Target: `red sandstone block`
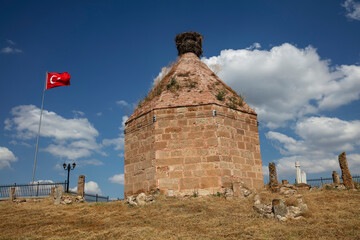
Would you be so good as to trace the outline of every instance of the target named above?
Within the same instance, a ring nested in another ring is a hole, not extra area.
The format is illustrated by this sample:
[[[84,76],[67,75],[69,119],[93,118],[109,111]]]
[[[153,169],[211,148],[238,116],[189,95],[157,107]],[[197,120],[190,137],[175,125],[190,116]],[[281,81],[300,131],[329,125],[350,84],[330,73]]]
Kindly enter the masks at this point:
[[[209,150],[207,149],[197,149],[196,155],[200,156],[204,156],[209,155]]]
[[[214,138],[215,136],[215,131],[207,131],[205,132],[204,132],[203,136],[206,138]]]
[[[168,144],[168,148],[171,149],[176,149],[180,148],[180,143],[177,141],[176,141],[172,140],[174,141],[169,141]]]
[[[186,156],[196,156],[197,154],[197,150],[195,149],[186,149],[182,150],[183,155]]]
[[[221,170],[219,169],[207,169],[206,171],[206,175],[209,176],[221,176]]]
[[[182,150],[174,150],[172,151],[171,152],[171,157],[179,157],[183,156],[183,154]]]
[[[241,157],[249,159],[253,159],[253,157],[252,152],[244,151],[241,152]]]
[[[207,162],[220,162],[220,157],[218,156],[209,156],[205,159],[207,159]]]
[[[214,131],[218,128],[217,127],[216,125],[206,125],[205,128],[205,130],[210,131]]]
[[[246,164],[251,165],[253,166],[255,162],[253,161],[255,160],[246,159]]]
[[[187,177],[185,178],[189,177],[193,177],[192,171],[184,171],[183,173],[184,177]]]
[[[262,189],[264,187],[264,183],[263,179],[259,180],[261,179],[257,180],[259,179],[253,179],[253,187],[257,189]]]
[[[222,161],[227,162],[232,162],[231,156],[222,156]]]
[[[181,191],[183,189],[196,189],[200,187],[200,183],[199,178],[183,178],[181,179],[180,180],[180,187]]]
[[[227,176],[222,176],[221,179],[221,186],[224,187],[230,187],[232,183],[231,177]]]
[[[193,146],[193,141],[191,140],[181,140],[180,144],[181,146],[181,148],[188,148]]]
[[[210,138],[206,140],[206,142],[207,146],[217,146],[218,144],[217,138]]]
[[[242,176],[242,174],[241,170],[238,170],[234,169],[233,172],[233,176],[240,177]]]
[[[202,138],[203,137],[203,133],[201,132],[191,132],[187,134],[187,138],[190,139]]]
[[[188,124],[187,121],[188,123],[187,119],[180,119],[182,120],[178,120],[178,126],[186,126]]]
[[[204,147],[205,145],[205,143],[203,139],[195,139],[193,142],[193,146],[197,148],[200,147]]]
[[[261,154],[259,153],[254,153],[254,159],[257,159],[255,160],[260,159],[261,161]]]
[[[175,172],[170,172],[169,175],[170,178],[182,178],[183,176],[183,175],[182,171],[173,171]]]
[[[163,119],[159,121],[157,125],[158,128],[165,128],[170,126],[170,120],[163,120]]]
[[[156,179],[168,178],[169,177],[169,173],[167,172],[156,172]]]
[[[247,177],[252,178],[256,178],[256,173],[254,172],[247,172]]]
[[[201,158],[199,157],[185,157],[185,164],[201,163],[199,162],[201,162]]]
[[[163,134],[158,136],[161,136],[161,139],[164,140],[170,140],[171,138],[171,134]]]
[[[177,190],[179,185],[179,180],[175,178],[162,178],[164,179],[159,179],[159,187],[163,189],[170,189]]]
[[[155,142],[154,145],[154,150],[161,150],[167,147],[167,142],[165,141],[161,141],[163,142]]]
[[[129,165],[125,165],[125,173],[129,173],[134,171],[134,165],[132,164],[127,164]]]
[[[218,137],[221,137],[230,138],[230,133],[225,131],[218,131],[217,134]]]
[[[145,169],[149,168],[153,166],[152,160],[148,160],[146,161],[142,161],[142,168]]]
[[[169,127],[165,129],[165,133],[177,133],[181,132],[181,127]]]
[[[219,186],[220,178],[218,177],[201,177],[201,188],[206,188],[217,187]]]
[[[196,116],[195,112],[187,112],[189,113],[185,113],[185,117],[188,118],[192,118],[196,117]]]
[[[214,163],[201,163],[200,167],[201,165],[201,169],[214,169]]]
[[[156,162],[156,166],[166,165],[167,166],[183,164],[184,159],[181,157],[177,158],[173,158],[161,159],[157,159]]]
[[[231,175],[231,170],[229,169],[222,169],[222,176],[231,176],[232,174]]]
[[[241,149],[245,149],[245,143],[243,142],[238,142],[238,148]]]
[[[156,158],[167,158],[171,156],[172,152],[168,151],[156,151]]]
[[[184,164],[184,169],[185,171],[189,171],[196,170],[197,169],[197,165],[195,164],[186,164],[185,166]]]

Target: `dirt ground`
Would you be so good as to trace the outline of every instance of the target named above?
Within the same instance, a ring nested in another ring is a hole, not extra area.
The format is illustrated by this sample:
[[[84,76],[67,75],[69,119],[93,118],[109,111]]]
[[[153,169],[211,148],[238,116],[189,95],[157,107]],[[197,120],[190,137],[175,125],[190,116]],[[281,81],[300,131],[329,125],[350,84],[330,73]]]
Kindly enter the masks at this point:
[[[360,239],[360,191],[319,190],[311,192],[302,192],[304,201],[308,206],[308,211],[302,220],[289,220],[283,223],[277,221],[273,219],[266,219],[257,214],[252,208],[253,198],[227,200],[218,196],[179,198],[157,196],[154,202],[143,207],[130,207],[123,201],[118,201],[106,203],[74,203],[70,205],[61,205],[55,206],[52,199],[28,200],[24,203],[11,203],[7,201],[0,202],[0,239],[178,239],[322,239],[326,240],[335,239]],[[265,193],[263,199],[269,199],[277,197],[269,193]]]

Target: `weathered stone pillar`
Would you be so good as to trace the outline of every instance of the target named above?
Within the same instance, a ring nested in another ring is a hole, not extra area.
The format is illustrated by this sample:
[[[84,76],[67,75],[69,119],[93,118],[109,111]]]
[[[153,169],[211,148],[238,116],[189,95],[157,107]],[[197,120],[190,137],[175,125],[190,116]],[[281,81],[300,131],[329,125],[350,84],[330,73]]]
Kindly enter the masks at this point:
[[[333,182],[333,183],[338,184],[340,184],[340,179],[339,174],[335,171],[334,170],[332,174]]]
[[[10,190],[9,199],[11,202],[14,201],[16,196],[15,195],[15,190],[16,188],[15,187],[11,187]]]
[[[301,182],[301,173],[300,164],[297,160],[297,162],[295,162],[296,172],[296,184],[302,183]]]
[[[348,165],[346,156],[345,151],[338,156],[338,158],[342,174],[343,184],[344,182],[345,187],[349,189],[353,189],[355,188],[354,183],[352,177],[348,168]]]
[[[273,162],[269,163],[269,181],[270,181],[269,183],[270,187],[277,187],[278,185],[277,175],[276,170],[275,164],[276,163]]]
[[[59,205],[61,203],[61,199],[63,191],[63,186],[61,185],[57,185],[56,187],[55,185],[54,198],[55,202],[54,200],[55,205]]]
[[[77,194],[82,196],[83,198],[85,191],[85,175],[80,175],[79,177],[77,189]]]

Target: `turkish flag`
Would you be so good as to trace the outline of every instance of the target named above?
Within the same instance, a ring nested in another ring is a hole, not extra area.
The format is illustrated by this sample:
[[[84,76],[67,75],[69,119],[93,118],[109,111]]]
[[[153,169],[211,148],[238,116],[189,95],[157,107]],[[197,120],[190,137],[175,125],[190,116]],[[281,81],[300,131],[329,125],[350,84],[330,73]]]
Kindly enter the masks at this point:
[[[47,76],[46,89],[48,89],[61,86],[66,86],[70,85],[70,79],[71,77],[69,73],[65,72],[63,73],[47,73]]]

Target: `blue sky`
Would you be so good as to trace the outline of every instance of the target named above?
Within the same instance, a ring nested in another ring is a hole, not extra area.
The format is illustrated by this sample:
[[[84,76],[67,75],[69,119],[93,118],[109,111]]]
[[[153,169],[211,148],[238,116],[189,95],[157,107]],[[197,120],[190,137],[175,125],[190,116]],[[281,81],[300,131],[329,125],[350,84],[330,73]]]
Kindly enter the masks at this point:
[[[337,155],[346,150],[352,174],[360,174],[360,43],[360,5],[358,1],[349,0],[334,1],[156,1],[0,1],[0,184],[22,183],[31,182],[34,159],[37,130],[45,72],[68,72],[72,75],[71,86],[46,90],[42,131],[35,180],[65,181],[66,176],[61,164],[76,162],[78,166],[71,173],[70,187],[75,188],[79,174],[85,174],[88,192],[101,193],[112,198],[123,197],[123,123],[132,112],[137,101],[146,94],[163,67],[176,60],[177,54],[174,39],[176,34],[191,30],[199,32],[204,36],[202,60],[236,91],[246,96],[247,103],[257,111],[260,122],[260,137],[263,165],[273,162],[277,163],[279,179],[286,178],[292,181],[295,177],[294,161],[299,161],[309,178],[321,176],[328,177],[333,170],[338,170]]]

